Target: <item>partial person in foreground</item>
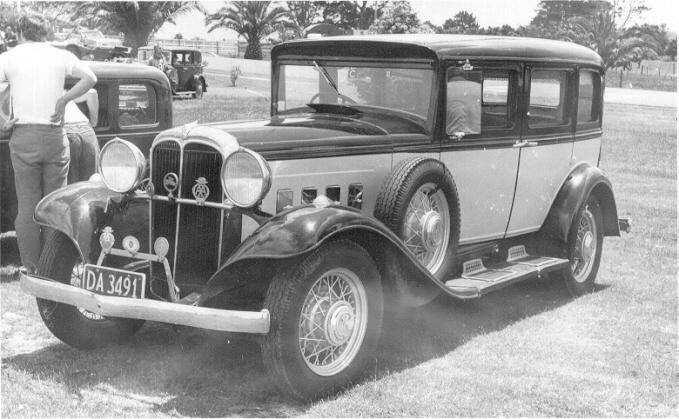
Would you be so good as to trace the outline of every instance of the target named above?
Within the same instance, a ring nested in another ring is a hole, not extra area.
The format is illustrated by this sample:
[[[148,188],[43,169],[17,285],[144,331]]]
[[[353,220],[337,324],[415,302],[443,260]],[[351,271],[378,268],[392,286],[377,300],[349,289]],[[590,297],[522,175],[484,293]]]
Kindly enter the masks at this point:
[[[88,180],[96,171],[96,162],[99,151],[98,140],[93,128],[97,126],[99,105],[98,96],[96,89],[90,89],[87,93],[71,101],[66,105],[64,117],[64,126],[69,141],[70,157],[70,166],[68,174],[68,183]],[[80,109],[83,105],[85,113]]]
[[[68,140],[62,125],[66,103],[86,93],[96,83],[96,78],[90,69],[69,52],[55,48],[45,42],[50,34],[50,29],[45,19],[36,15],[27,15],[20,18],[18,24],[18,47],[0,55],[0,82],[9,82],[12,107],[12,119],[2,127],[5,132],[11,131],[10,144],[10,155],[14,172],[18,203],[18,213],[15,225],[22,264],[27,271],[35,271],[41,250],[41,229],[33,220],[33,213],[36,205],[43,196],[66,184],[69,162]],[[65,94],[63,90],[66,77],[81,79]]]

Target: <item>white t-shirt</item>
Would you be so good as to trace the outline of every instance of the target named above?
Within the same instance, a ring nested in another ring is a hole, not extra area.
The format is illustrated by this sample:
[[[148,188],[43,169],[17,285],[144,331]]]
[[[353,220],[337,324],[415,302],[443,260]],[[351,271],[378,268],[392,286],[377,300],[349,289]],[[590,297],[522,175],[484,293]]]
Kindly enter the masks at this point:
[[[14,118],[18,118],[17,124],[51,124],[50,116],[54,113],[56,102],[64,93],[65,78],[72,75],[73,69],[79,61],[72,53],[57,48],[45,43],[24,43],[9,51],[0,55],[0,82],[8,81],[10,86]]]

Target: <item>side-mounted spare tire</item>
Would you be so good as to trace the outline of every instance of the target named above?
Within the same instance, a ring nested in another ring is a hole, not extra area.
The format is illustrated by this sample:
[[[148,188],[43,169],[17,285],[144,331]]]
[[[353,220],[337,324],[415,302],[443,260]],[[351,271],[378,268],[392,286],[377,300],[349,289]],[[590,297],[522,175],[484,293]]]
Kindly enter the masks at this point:
[[[377,197],[374,215],[403,240],[407,248],[414,254],[417,259],[433,276],[442,281],[447,280],[454,266],[459,239],[460,225],[460,214],[458,194],[452,175],[442,162],[431,158],[409,158],[398,163],[389,175]],[[417,303],[409,305],[422,305],[432,299],[435,294],[427,297],[420,296]],[[395,261],[388,266],[397,266],[399,262]]]

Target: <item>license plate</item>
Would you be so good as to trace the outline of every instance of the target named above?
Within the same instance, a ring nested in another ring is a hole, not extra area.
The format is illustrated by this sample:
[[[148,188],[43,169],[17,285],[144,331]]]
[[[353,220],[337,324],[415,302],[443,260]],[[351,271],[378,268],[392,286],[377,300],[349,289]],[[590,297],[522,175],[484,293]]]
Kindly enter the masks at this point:
[[[135,272],[112,268],[86,264],[81,282],[81,288],[98,294],[134,298],[144,298],[145,292],[145,281],[146,277],[144,273]]]

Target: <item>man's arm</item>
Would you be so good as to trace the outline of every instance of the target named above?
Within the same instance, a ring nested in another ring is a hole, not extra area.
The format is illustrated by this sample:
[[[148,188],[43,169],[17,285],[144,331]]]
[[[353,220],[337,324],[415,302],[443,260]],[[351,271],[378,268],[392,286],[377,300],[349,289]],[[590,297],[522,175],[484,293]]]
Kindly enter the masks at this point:
[[[65,107],[68,102],[84,94],[96,84],[97,78],[89,67],[79,60],[72,66],[72,75],[80,80],[60,98],[58,100],[55,107],[55,111],[51,118],[52,123],[59,123],[63,118]]]
[[[89,117],[91,127],[96,127],[98,123],[98,118],[99,104],[97,91],[91,88],[86,95],[86,101]]]

